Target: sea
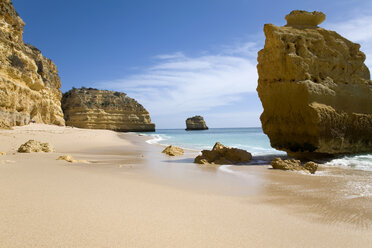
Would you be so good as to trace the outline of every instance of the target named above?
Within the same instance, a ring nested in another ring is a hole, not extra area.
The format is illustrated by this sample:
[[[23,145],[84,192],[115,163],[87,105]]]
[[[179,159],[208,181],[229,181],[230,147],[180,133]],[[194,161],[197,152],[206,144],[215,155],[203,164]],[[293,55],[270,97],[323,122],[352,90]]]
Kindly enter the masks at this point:
[[[249,151],[254,156],[269,156],[274,155],[283,156],[287,153],[275,149],[270,146],[270,142],[267,136],[263,133],[262,128],[254,127],[248,128],[211,128],[207,130],[189,131],[182,129],[157,129],[156,132],[142,133],[142,135],[146,135],[152,138],[146,142],[152,144],[173,145],[188,149],[200,151],[204,149],[211,149],[217,141],[227,146],[243,149]],[[329,161],[324,164],[327,166],[334,166],[352,169],[368,171],[372,171],[372,154],[360,154],[358,155],[342,156]]]

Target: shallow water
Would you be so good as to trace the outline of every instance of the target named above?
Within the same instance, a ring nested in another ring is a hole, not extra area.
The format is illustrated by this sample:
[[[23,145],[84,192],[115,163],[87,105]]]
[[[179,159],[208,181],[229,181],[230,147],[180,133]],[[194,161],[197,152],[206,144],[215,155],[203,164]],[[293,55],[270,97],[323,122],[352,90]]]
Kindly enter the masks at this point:
[[[261,128],[211,128],[213,129],[198,131],[187,131],[183,129],[159,129],[155,132],[143,134],[153,137],[148,143],[153,144],[174,145],[199,151],[205,149],[211,149],[216,142],[218,141],[227,146],[229,146],[244,149],[252,153],[253,156],[285,155],[285,152],[276,150],[271,147],[269,139],[263,132]],[[335,166],[352,169],[367,171],[372,171],[372,154],[365,154],[361,155],[346,156],[331,160],[324,165]]]

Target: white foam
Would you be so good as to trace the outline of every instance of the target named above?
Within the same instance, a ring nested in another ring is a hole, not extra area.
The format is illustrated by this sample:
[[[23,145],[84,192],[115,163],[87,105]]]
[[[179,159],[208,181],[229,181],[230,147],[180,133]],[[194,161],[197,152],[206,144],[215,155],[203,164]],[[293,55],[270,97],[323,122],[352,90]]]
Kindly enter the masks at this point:
[[[145,141],[149,144],[157,144],[161,141],[165,140],[165,138],[158,134],[153,134],[148,136],[152,137],[152,139]]]
[[[332,166],[339,166],[343,167],[356,169],[368,171],[372,171],[372,154],[365,154],[365,155],[345,156],[341,158],[335,159],[329,162],[325,163],[325,165]]]
[[[247,178],[251,176],[247,174],[242,172],[236,171],[231,169],[229,169],[233,167],[233,165],[222,165],[220,166],[219,166],[218,170],[222,171],[224,173],[230,174],[235,176],[243,178]]]
[[[368,197],[372,196],[372,185],[364,182],[348,182],[347,184],[347,188],[343,190],[345,192],[345,196],[348,198],[367,197]]]

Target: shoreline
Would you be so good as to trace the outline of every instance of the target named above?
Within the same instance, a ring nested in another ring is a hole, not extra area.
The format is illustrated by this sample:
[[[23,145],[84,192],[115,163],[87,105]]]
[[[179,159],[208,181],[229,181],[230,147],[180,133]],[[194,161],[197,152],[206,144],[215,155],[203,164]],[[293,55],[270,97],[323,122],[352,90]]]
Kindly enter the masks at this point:
[[[9,130],[0,130],[0,151],[8,152],[0,160],[10,160],[15,162],[0,164],[0,200],[3,204],[0,208],[0,246],[11,247],[33,246],[42,247],[58,246],[79,247],[125,246],[134,247],[212,247],[245,247],[249,246],[280,247],[348,247],[353,246],[366,247],[372,243],[372,208],[369,196],[346,199],[341,197],[346,186],[345,177],[358,179],[358,174],[349,175],[343,170],[323,170],[330,175],[315,176],[297,173],[271,170],[268,165],[257,165],[201,168],[192,163],[193,152],[187,151],[184,156],[172,158],[160,153],[162,147],[146,143],[144,137],[103,130],[82,129],[34,124]],[[56,147],[56,153],[18,154],[14,149],[31,138],[50,143]],[[56,160],[57,156],[69,153],[76,159],[89,160],[90,164],[73,164]]]

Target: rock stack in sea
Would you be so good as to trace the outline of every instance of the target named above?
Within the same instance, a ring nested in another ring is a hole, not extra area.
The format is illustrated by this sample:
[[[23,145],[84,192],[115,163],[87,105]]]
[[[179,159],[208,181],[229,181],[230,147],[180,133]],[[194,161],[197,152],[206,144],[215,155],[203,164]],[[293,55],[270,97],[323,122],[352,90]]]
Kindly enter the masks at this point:
[[[197,115],[197,116],[192,117],[187,119],[186,122],[186,130],[207,130],[208,128],[204,119],[202,116]]]
[[[129,131],[155,131],[155,124],[151,123],[151,119],[147,110],[135,100],[129,97],[125,93],[87,88],[82,88],[80,89],[73,89],[63,94],[62,102],[62,106],[65,118],[66,125],[82,128],[99,129],[103,129],[126,132]]]
[[[279,27],[272,24],[265,24],[264,29],[266,37],[265,46],[258,54],[258,71],[259,77],[257,90],[264,109],[261,118],[263,130],[269,137],[272,147],[285,151],[290,155],[296,157],[311,157],[338,154],[372,152],[372,83],[370,79],[370,73],[364,62],[366,58],[365,54],[359,50],[361,46],[346,39],[333,31],[326,30],[317,26],[325,19],[325,15],[320,12],[293,11],[286,16],[287,26]]]
[[[56,66],[52,61],[42,56],[40,50],[33,46],[23,42],[23,28],[25,24],[14,9],[10,0],[1,0],[0,3],[0,91],[0,127],[8,127],[27,124],[32,120],[36,122],[49,124],[64,125],[63,114],[61,108],[61,101],[62,94],[60,90],[61,85]]]
[[[219,142],[216,142],[216,143],[212,149],[213,150],[202,150],[201,152],[202,154],[198,156],[194,159],[194,163],[201,164],[215,164],[219,165],[228,164],[242,164],[250,162],[252,160],[252,156],[251,153],[250,153],[245,150],[229,147],[223,145]]]

